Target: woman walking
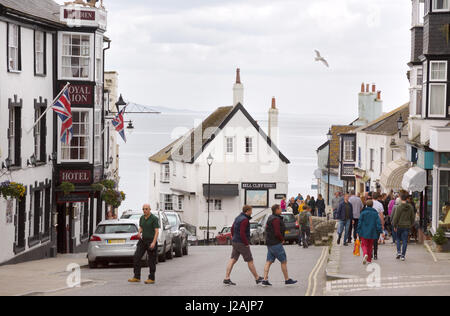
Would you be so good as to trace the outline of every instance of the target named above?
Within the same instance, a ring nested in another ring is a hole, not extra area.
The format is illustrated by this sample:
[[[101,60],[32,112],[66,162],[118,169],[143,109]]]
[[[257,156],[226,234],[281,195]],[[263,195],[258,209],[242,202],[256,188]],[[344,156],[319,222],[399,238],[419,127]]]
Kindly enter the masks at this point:
[[[372,258],[374,242],[377,242],[379,237],[383,232],[380,218],[377,211],[373,207],[373,200],[368,200],[366,203],[366,208],[362,211],[358,222],[357,233],[360,240],[363,252],[363,264],[370,263],[372,262]]]
[[[325,208],[326,208],[324,200],[321,194],[319,194],[316,202],[316,206],[318,211],[318,215],[319,217],[323,217],[325,214]]]

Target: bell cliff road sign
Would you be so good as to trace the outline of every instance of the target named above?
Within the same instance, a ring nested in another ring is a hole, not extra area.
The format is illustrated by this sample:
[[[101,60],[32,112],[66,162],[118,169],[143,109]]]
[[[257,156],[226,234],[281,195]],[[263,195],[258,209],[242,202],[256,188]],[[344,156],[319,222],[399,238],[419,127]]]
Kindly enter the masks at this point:
[[[263,189],[276,189],[276,183],[242,183],[242,189],[250,189],[254,190]]]

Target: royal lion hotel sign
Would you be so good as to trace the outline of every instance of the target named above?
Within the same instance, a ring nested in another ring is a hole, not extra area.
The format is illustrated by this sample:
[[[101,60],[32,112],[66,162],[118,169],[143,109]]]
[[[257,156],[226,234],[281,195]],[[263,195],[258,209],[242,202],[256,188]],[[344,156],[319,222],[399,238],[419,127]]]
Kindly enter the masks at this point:
[[[65,23],[70,27],[97,27],[102,30],[106,31],[107,25],[107,12],[103,8],[89,7],[80,6],[73,4],[69,4],[61,7],[60,18],[61,22]]]

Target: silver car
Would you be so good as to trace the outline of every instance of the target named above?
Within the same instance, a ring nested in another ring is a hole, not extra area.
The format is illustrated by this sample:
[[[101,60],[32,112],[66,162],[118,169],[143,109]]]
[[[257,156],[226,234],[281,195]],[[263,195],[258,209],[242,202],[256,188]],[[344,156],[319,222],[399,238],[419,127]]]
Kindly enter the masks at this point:
[[[160,232],[158,236],[158,262],[164,262],[168,259],[173,259],[174,255],[174,247],[173,234],[171,230],[171,226],[168,219],[166,214],[162,211],[152,211],[151,214],[155,215],[159,220],[160,228]],[[125,211],[121,217],[121,219],[134,221],[138,227],[140,218],[144,215],[142,211]]]
[[[107,265],[111,262],[119,263],[122,262],[132,262],[138,241],[139,241],[138,226],[135,221],[129,220],[108,220],[100,222],[90,240],[88,248],[88,260],[90,268],[96,268],[98,264]]]

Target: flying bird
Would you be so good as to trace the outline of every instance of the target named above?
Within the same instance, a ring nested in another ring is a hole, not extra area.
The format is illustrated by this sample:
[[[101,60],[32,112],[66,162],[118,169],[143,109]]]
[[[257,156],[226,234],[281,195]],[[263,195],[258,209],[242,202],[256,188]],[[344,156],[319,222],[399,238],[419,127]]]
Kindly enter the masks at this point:
[[[315,57],[315,61],[318,62],[320,61],[321,62],[327,67],[329,67],[329,65],[327,61],[324,57],[323,58],[318,50],[315,50],[317,56]]]

